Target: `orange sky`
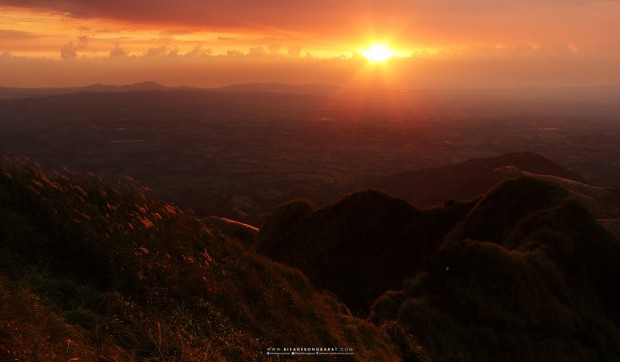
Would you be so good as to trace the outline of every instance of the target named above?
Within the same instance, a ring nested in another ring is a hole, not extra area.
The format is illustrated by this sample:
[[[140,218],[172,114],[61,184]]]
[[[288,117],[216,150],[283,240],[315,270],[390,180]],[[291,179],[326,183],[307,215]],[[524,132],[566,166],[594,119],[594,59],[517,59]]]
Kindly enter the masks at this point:
[[[388,0],[381,1],[335,0],[292,1],[284,0],[244,0],[210,1],[204,0],[0,0],[0,86],[75,86],[96,83],[121,84],[152,80],[171,86],[180,85],[207,87],[246,82],[316,83],[381,85],[397,88],[465,88],[590,85],[620,82],[620,1],[572,0]],[[387,45],[398,55],[384,64],[371,64],[359,54],[378,41]]]

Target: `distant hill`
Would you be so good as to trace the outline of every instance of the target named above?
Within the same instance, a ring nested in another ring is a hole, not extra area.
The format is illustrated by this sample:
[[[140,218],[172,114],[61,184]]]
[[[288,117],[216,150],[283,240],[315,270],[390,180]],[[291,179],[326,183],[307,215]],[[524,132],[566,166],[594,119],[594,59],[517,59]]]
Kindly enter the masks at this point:
[[[444,206],[422,211],[378,191],[367,191],[354,194],[332,205],[319,209],[302,200],[283,205],[274,212],[258,236],[256,249],[272,258],[300,268],[316,284],[333,292],[360,314],[370,307],[370,319],[387,330],[405,352],[405,360],[418,361],[421,355],[433,360],[489,361],[616,360],[620,357],[620,248],[620,241],[602,228],[585,208],[557,184],[529,177],[521,177],[501,183],[470,203],[448,201]],[[391,289],[375,300],[371,307],[368,303],[380,289]]]
[[[117,92],[140,91],[145,91],[162,90],[171,89],[160,84],[156,82],[150,81],[143,82],[127,85],[113,85],[95,84],[81,88],[77,88],[81,91],[106,92]]]
[[[365,93],[376,91],[380,93],[387,92],[394,95],[404,92],[415,94],[427,100],[440,100],[445,101],[457,99],[465,99],[469,101],[476,98],[493,99],[512,99],[527,100],[538,99],[546,101],[586,100],[590,102],[600,103],[617,102],[617,98],[620,97],[620,84],[616,84],[586,87],[539,87],[496,89],[378,89],[348,88],[327,84],[291,84],[275,82],[233,84],[226,86],[214,88],[189,87],[185,86],[177,87],[166,87],[154,81],[144,81],[132,84],[118,85],[95,84],[81,87],[36,87],[32,88],[20,87],[0,87],[0,99],[5,99],[64,94],[87,91],[104,92],[115,92],[161,90],[208,90],[224,92],[304,94],[309,95],[331,95],[345,91],[349,93]]]
[[[193,91],[206,90],[220,92],[261,93],[275,93],[309,95],[331,95],[341,90],[340,87],[324,84],[307,84],[297,85],[281,83],[257,83],[237,84],[216,88],[174,87],[167,87],[153,81],[145,81],[133,84],[117,85],[95,84],[82,87],[52,87],[30,88],[0,87],[0,99],[26,98],[66,94],[84,92],[121,92],[154,91],[193,90]]]
[[[583,177],[538,154],[527,152],[520,152],[485,158],[478,158],[440,167],[407,171],[377,178],[369,182],[368,186],[382,190],[394,195],[405,199],[417,207],[426,208],[442,204],[446,200],[452,199],[461,200],[468,200],[479,196],[494,185],[507,179],[519,177],[521,172],[527,172],[531,174],[548,175],[585,184],[589,183]]]
[[[597,219],[605,221],[604,225],[618,236],[618,218],[620,218],[620,188],[594,186],[578,174],[538,154],[525,152],[500,155],[495,157],[474,159],[441,167],[408,171],[378,178],[368,183],[372,187],[376,188],[405,199],[415,206],[422,209],[441,205],[448,200],[458,200],[465,201],[474,199],[485,193],[491,187],[505,181],[525,176],[555,183],[569,191],[570,195],[588,209]]]
[[[368,322],[351,316],[346,307],[331,296],[317,292],[299,271],[271,261],[244,248],[236,238],[254,233],[252,228],[224,220],[215,220],[207,225],[176,207],[151,197],[149,189],[130,179],[122,180],[114,187],[106,186],[98,176],[64,170],[48,173],[30,161],[6,156],[0,165],[0,360],[81,360],[88,361],[105,360],[120,361],[143,360],[176,361],[251,361],[274,360],[267,355],[268,348],[351,348],[354,354],[343,359],[359,361],[396,361],[402,358],[384,331]]]
[[[0,99],[28,98],[33,97],[37,97],[75,93],[86,92],[125,92],[148,91],[183,90],[196,89],[185,87],[167,87],[152,81],[146,81],[133,84],[125,85],[114,85],[94,84],[82,87],[39,88],[20,88],[0,87]]]
[[[211,89],[215,91],[228,92],[257,92],[297,94],[318,95],[330,95],[342,89],[336,86],[324,84],[308,84],[296,85],[272,82],[270,83],[256,83],[238,84]]]

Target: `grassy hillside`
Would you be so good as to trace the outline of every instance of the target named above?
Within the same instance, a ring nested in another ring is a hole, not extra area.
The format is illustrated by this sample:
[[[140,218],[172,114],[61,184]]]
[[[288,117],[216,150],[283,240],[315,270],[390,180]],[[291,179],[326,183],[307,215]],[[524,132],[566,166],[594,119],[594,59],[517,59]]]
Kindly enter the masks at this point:
[[[202,220],[152,196],[149,189],[128,178],[111,187],[94,174],[83,174],[64,169],[48,174],[29,160],[5,156],[0,169],[0,360],[225,361],[282,360],[265,355],[268,348],[311,347],[352,348],[354,353],[341,359],[364,361],[482,361],[619,360],[620,347],[620,241],[603,229],[586,209],[558,185],[531,178],[521,178],[503,183],[470,203],[448,202],[441,207],[422,211],[379,191],[361,191],[323,209],[301,199],[278,207],[252,244],[257,229],[219,217]],[[303,270],[310,276],[253,252],[252,248]],[[312,284],[336,294],[318,293]]]
[[[330,206],[320,209],[303,200],[292,201],[281,206],[274,212],[258,235],[256,246],[257,251],[275,259],[300,268],[318,286],[332,291],[356,313],[360,315],[366,314],[370,304],[388,289],[400,287],[405,279],[412,277],[426,266],[446,235],[474,204],[453,204],[445,208],[420,211],[405,202],[375,190],[369,190],[353,194]]]
[[[401,291],[385,293],[373,306],[373,318],[376,322],[394,320],[419,339],[436,357],[480,361],[506,360],[521,361],[546,360],[583,361],[588,360],[611,361],[620,358],[619,310],[620,302],[619,285],[620,269],[617,262],[620,257],[620,244],[595,222],[583,207],[570,199],[565,191],[549,184],[525,178],[504,184],[482,199],[441,248],[427,272],[406,283]]]
[[[317,209],[302,201],[284,205],[274,213],[259,235],[257,249],[272,257],[299,267],[316,283],[331,290],[345,302],[354,301],[358,307],[368,307],[367,299],[359,298],[361,289],[368,298],[375,290],[393,288],[376,299],[370,308],[370,320],[383,327],[403,350],[406,360],[475,361],[612,361],[620,359],[620,242],[598,224],[588,211],[558,185],[530,178],[519,178],[505,182],[471,203],[450,202],[439,208],[419,212],[402,201],[374,191],[358,193],[324,209]],[[326,275],[338,276],[338,283]]]
[[[0,168],[0,360],[83,360],[238,361],[265,360],[267,348],[306,347],[352,348],[354,353],[350,360],[394,361],[400,358],[386,336],[375,326],[350,315],[347,309],[333,297],[317,292],[299,271],[271,261],[246,249],[221,228],[208,227],[196,218],[151,196],[150,190],[127,178],[113,187],[106,186],[98,176],[63,170],[48,174],[31,161],[5,156]]]

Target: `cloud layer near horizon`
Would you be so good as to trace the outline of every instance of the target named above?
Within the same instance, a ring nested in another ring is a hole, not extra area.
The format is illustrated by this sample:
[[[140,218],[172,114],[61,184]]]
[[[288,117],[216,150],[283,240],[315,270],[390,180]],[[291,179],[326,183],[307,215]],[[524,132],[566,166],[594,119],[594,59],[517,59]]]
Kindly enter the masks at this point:
[[[355,52],[360,52],[372,42],[385,41],[411,64],[399,67],[403,78],[432,82],[432,76],[419,77],[422,70],[434,75],[439,83],[455,78],[454,84],[487,79],[487,84],[499,84],[501,79],[517,84],[546,82],[556,84],[564,78],[567,84],[598,83],[614,63],[620,63],[620,39],[614,31],[620,18],[620,1],[578,0],[502,0],[498,1],[484,0],[325,0],[305,1],[267,0],[259,2],[244,0],[217,1],[191,0],[0,0],[0,52],[5,68],[24,69],[28,57],[32,68],[39,67],[45,59],[56,61],[59,69],[84,69],[80,77],[75,77],[73,84],[100,80],[95,76],[109,65],[126,75],[140,62],[153,71],[163,63],[170,74],[185,74],[180,70],[191,60],[195,72],[201,72],[201,66],[210,67],[217,61],[244,61],[250,71],[246,71],[238,62],[221,74],[243,73],[253,77],[257,62],[286,63],[287,77],[302,79],[291,70],[319,65],[307,61],[312,58],[350,58],[348,65],[355,63]],[[327,83],[339,80],[324,62],[325,71],[314,70],[305,74],[322,75]],[[450,78],[419,63],[427,61],[445,66]],[[258,75],[272,78],[287,82],[282,73]],[[620,81],[619,76],[609,75],[610,81]],[[85,71],[87,65],[92,67],[92,76]],[[339,67],[341,75],[351,71]],[[152,76],[134,80],[158,79]]]
[[[269,55],[266,50],[244,53],[239,51],[224,55],[213,56],[205,52],[193,54],[171,53],[170,49],[154,49],[151,53],[136,57],[129,57],[124,54],[107,58],[93,59],[83,58],[53,61],[12,56],[8,53],[0,54],[0,78],[4,80],[2,86],[38,87],[43,86],[82,86],[95,83],[114,84],[125,84],[152,80],[171,86],[217,87],[236,83],[261,82],[279,82],[296,84],[321,83],[325,84],[409,89],[430,88],[502,88],[536,86],[584,86],[600,84],[620,83],[620,64],[614,59],[599,59],[595,62],[566,50],[570,57],[551,51],[544,56],[532,56],[528,53],[536,50],[518,50],[520,55],[506,55],[516,50],[500,50],[492,56],[481,58],[467,54],[438,56],[430,55],[394,59],[382,66],[369,64],[361,57],[323,59],[304,56],[300,57]],[[115,51],[122,54],[122,47]]]
[[[21,8],[60,12],[78,18],[95,18],[125,21],[132,23],[180,25],[191,27],[210,28],[256,28],[279,29],[285,31],[304,31],[321,33],[354,24],[365,23],[379,27],[392,25],[403,26],[409,22],[422,21],[426,18],[437,20],[444,19],[453,21],[456,19],[490,17],[520,19],[522,23],[527,23],[529,18],[522,15],[537,15],[552,20],[568,11],[575,8],[579,11],[602,4],[619,4],[619,0],[548,0],[544,1],[524,0],[468,0],[316,0],[310,1],[264,0],[260,1],[244,0],[211,1],[199,0],[44,0],[0,0],[0,5]],[[453,27],[450,23],[436,24],[446,28]]]

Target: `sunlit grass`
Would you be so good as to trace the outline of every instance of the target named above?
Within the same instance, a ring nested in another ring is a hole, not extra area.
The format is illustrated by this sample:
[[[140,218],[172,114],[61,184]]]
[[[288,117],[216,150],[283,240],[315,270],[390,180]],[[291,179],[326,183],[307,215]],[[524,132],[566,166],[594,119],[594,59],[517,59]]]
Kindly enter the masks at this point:
[[[226,361],[235,360],[263,360],[267,347],[329,345],[354,347],[358,352],[356,360],[394,360],[396,353],[378,328],[357,321],[351,326],[350,317],[333,308],[299,271],[272,262],[266,258],[250,252],[231,236],[212,230],[200,221],[177,207],[154,198],[150,189],[127,177],[112,188],[95,175],[63,170],[48,174],[37,165],[25,159],[7,156],[0,166],[0,217],[0,225],[12,231],[0,235],[0,339],[0,357],[22,360],[111,360],[115,361],[166,360]],[[343,333],[345,327],[370,337],[348,340]]]

